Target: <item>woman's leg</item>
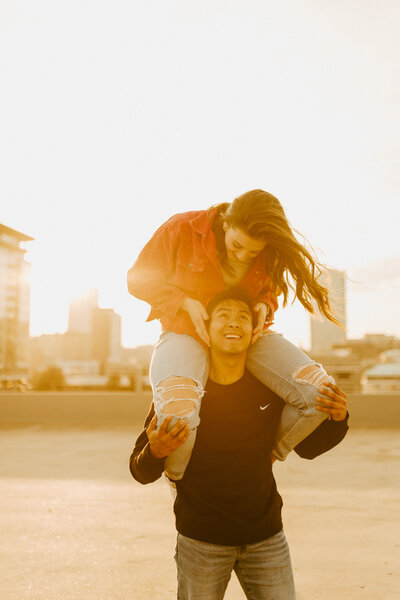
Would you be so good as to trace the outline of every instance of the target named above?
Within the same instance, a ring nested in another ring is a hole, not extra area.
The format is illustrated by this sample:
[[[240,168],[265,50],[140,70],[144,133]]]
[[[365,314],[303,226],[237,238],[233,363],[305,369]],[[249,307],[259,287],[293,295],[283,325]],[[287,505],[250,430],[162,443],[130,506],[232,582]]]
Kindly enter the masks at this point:
[[[169,427],[170,429],[180,418],[184,418],[190,426],[191,431],[185,443],[172,453],[165,461],[165,473],[171,479],[177,480],[182,478],[192,452],[196,434],[196,429],[200,421],[199,414],[201,401],[208,376],[209,366],[209,360],[208,353],[199,342],[190,336],[171,332],[163,332],[154,349],[149,375],[153,391],[154,405],[157,416],[157,425],[159,426],[166,416],[173,415]]]
[[[319,426],[321,422],[327,418],[327,414],[317,410],[316,398],[319,394],[318,389],[321,385],[333,380],[320,365],[311,360],[306,354],[276,332],[269,331],[264,334],[250,347],[246,366],[253,375],[283,399],[286,404],[283,410],[273,453],[280,460],[284,460],[289,452],[306,437]]]

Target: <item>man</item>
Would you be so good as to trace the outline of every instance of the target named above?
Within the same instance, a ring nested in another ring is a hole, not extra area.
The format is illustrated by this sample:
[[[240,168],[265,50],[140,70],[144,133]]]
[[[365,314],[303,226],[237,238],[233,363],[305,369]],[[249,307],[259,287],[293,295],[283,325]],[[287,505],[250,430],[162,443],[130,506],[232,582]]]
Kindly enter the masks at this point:
[[[259,600],[294,600],[295,594],[289,550],[282,528],[281,511],[282,503],[272,472],[271,453],[284,402],[256,379],[245,369],[246,354],[252,338],[253,320],[251,303],[241,290],[229,289],[216,296],[209,305],[210,371],[200,415],[201,419],[192,456],[182,479],[176,482],[176,497],[174,508],[178,533],[176,551],[178,578],[178,599],[183,600],[219,600],[223,597],[233,569],[247,597]],[[163,474],[165,457],[181,446],[189,434],[188,427],[182,419],[169,428],[171,418],[167,417],[157,430],[153,406],[145,422],[146,428],[138,438],[130,460],[131,473],[140,483],[150,483]],[[300,456],[311,459],[338,444],[348,431],[346,397],[335,385],[330,384],[321,391],[329,398],[319,398],[320,410],[329,413],[330,419],[325,421],[294,449]]]

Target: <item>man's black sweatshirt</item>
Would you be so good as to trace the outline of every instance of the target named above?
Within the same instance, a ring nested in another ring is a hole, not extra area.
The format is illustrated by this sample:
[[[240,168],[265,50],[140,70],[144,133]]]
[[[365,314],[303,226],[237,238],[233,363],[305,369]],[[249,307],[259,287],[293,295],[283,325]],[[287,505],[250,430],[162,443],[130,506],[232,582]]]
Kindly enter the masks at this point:
[[[200,541],[225,545],[244,545],[261,541],[279,532],[282,528],[281,512],[282,500],[277,490],[271,463],[271,454],[284,401],[246,371],[241,379],[230,385],[218,384],[209,379],[200,412],[201,422],[198,428],[193,452],[183,478],[175,483],[177,494],[174,506],[177,531],[183,535]],[[316,430],[295,447],[295,452],[301,457],[311,459],[329,450],[341,441],[348,430],[348,414],[344,421],[325,420]],[[136,480],[144,484],[155,481],[163,474],[165,460],[152,457],[146,431],[142,431],[136,443],[130,459],[130,470]],[[146,428],[154,414],[153,405],[144,423]]]

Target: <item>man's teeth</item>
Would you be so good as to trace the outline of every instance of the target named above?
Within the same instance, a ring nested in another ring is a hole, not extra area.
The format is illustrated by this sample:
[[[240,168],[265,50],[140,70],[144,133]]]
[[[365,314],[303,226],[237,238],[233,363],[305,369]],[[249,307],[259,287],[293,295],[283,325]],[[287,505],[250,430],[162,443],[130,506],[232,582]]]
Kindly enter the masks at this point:
[[[225,337],[229,339],[240,339],[241,336],[233,334],[226,334]]]

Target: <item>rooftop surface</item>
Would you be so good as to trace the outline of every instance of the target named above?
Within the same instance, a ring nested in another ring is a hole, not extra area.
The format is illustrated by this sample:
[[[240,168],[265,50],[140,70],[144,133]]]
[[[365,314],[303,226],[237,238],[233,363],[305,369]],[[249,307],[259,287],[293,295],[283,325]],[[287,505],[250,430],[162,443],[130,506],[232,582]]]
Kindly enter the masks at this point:
[[[174,554],[175,532],[169,488],[163,480],[144,487],[132,479],[128,470],[128,459],[140,428],[140,424],[130,428],[63,428],[36,426],[0,429],[0,528],[2,533],[0,595],[3,600],[164,600],[176,598]],[[274,464],[274,471],[284,503],[283,520],[292,555],[298,600],[398,600],[400,587],[400,538],[399,534],[400,438],[398,430],[353,429],[336,449],[312,461],[303,460],[293,455],[284,463]],[[233,575],[225,600],[243,600],[244,595]]]

